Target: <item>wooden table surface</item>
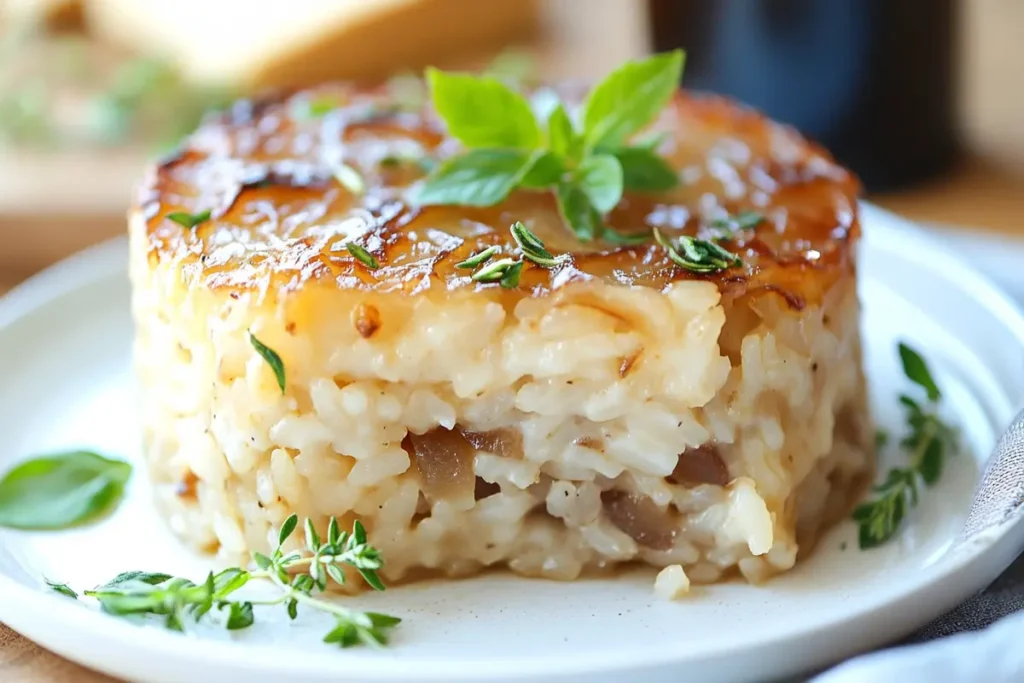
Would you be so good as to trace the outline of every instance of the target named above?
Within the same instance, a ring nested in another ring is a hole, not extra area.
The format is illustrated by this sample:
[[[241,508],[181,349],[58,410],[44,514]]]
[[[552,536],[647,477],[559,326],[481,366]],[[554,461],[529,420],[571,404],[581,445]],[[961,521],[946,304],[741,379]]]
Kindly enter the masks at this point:
[[[915,220],[956,225],[1024,240],[1024,87],[1024,50],[1019,41],[1024,32],[1024,3],[1019,0],[969,0],[964,2],[964,65],[962,113],[965,142],[970,151],[961,165],[947,176],[903,192],[869,198],[883,206]],[[0,254],[0,293],[42,267],[97,240],[123,232],[124,217],[118,212],[63,212],[53,215],[28,212],[0,213],[0,234],[5,248]],[[571,0],[552,0],[555,15],[561,12],[562,45],[555,72],[600,72],[643,49],[642,19],[635,16],[633,0],[593,0],[593,5],[602,9],[583,20],[568,21]],[[0,625],[0,681],[23,683],[109,683],[111,679],[91,672],[38,648]],[[596,53],[590,38],[603,28],[614,26],[621,39],[618,43],[603,43]],[[24,164],[0,164],[0,179],[7,173],[6,188],[24,177]],[[124,161],[111,173],[120,178],[124,173]],[[88,193],[82,193],[82,201],[100,201]],[[16,197],[24,200],[26,190],[20,189]]]

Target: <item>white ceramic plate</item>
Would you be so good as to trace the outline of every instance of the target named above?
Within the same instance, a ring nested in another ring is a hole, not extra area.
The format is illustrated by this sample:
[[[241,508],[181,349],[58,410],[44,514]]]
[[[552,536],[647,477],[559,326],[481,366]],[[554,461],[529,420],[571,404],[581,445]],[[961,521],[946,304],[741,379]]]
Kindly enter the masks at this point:
[[[896,540],[874,551],[858,551],[853,523],[842,524],[794,571],[760,588],[734,583],[699,589],[682,601],[669,604],[652,598],[653,572],[638,570],[610,580],[555,583],[495,574],[471,580],[400,587],[355,602],[405,617],[391,648],[382,651],[333,649],[319,643],[327,624],[309,613],[290,624],[283,613],[257,611],[257,626],[239,635],[212,628],[186,637],[108,617],[44,588],[43,576],[86,589],[128,568],[205,575],[206,562],[181,548],[151,509],[142,472],[133,479],[127,501],[111,519],[82,530],[45,534],[0,531],[0,620],[51,650],[111,674],[137,681],[305,681],[597,681],[761,680],[808,671],[900,637],[956,604],[997,576],[1024,546],[1024,526],[1015,520],[968,544],[956,544],[982,464],[1024,392],[1024,319],[1006,297],[911,226],[868,205],[863,214],[866,235],[861,270],[867,357],[875,413],[881,425],[897,433],[903,420],[894,396],[905,387],[894,348],[900,338],[923,350],[944,389],[947,413],[962,426],[968,452],[953,461],[936,489],[928,491]],[[0,302],[0,354],[6,366],[0,378],[0,431],[5,439],[0,471],[29,455],[64,447],[90,447],[128,458],[138,455],[129,364],[131,330],[124,244],[117,241],[82,254],[41,275]]]

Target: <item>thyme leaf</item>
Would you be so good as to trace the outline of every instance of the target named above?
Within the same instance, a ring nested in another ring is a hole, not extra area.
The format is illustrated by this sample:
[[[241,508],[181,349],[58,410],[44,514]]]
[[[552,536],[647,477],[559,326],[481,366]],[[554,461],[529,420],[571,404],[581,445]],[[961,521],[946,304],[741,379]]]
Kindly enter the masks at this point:
[[[659,231],[654,229],[654,235],[656,242],[666,250],[670,259],[679,266],[696,273],[706,274],[719,272],[742,264],[742,260],[736,255],[726,250],[714,242],[699,239],[684,235],[679,236],[674,244]]]
[[[500,247],[493,245],[461,262],[456,264],[455,268],[466,269],[472,269],[486,262],[501,251]]]
[[[523,266],[523,261],[518,261],[507,268],[504,274],[499,281],[501,286],[506,289],[514,289],[518,287]]]
[[[186,228],[192,229],[210,219],[211,215],[210,209],[194,214],[186,212],[174,212],[167,214],[166,218]]]
[[[67,597],[74,599],[78,599],[78,594],[67,585],[63,583],[53,582],[47,579],[44,579],[46,585],[56,592]]]
[[[709,227],[723,232],[726,236],[730,236],[734,233],[740,231],[754,228],[759,224],[765,220],[765,216],[757,211],[744,211],[740,213],[726,218],[713,221],[709,224]]]
[[[370,270],[375,270],[380,267],[378,262],[374,256],[366,249],[355,242],[350,241],[345,245],[350,254]]]
[[[491,283],[500,281],[505,275],[509,268],[518,263],[510,258],[505,258],[490,263],[471,275],[471,279],[478,282]]]
[[[277,383],[283,396],[285,394],[286,380],[286,374],[285,367],[281,358],[278,353],[263,343],[258,339],[249,331],[250,343],[271,368],[274,373]]]

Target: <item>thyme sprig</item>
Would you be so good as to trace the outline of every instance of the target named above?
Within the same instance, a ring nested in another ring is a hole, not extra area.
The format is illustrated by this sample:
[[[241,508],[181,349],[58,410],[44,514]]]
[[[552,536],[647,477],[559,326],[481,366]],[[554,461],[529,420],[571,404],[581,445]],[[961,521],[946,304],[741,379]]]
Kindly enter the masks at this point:
[[[336,621],[324,638],[324,642],[345,647],[362,644],[376,646],[387,644],[390,631],[402,621],[391,615],[353,610],[319,597],[330,581],[345,586],[346,578],[343,567],[353,567],[373,589],[383,591],[385,587],[377,572],[384,564],[379,550],[369,544],[364,526],[357,520],[351,532],[340,530],[336,517],[330,519],[325,538],[321,539],[310,520],[304,522],[305,550],[285,552],[284,546],[298,527],[298,517],[292,514],[281,527],[277,546],[269,556],[253,553],[254,569],[229,568],[216,573],[210,572],[202,583],[166,574],[133,571],[122,573],[107,583],[83,594],[98,601],[104,612],[115,616],[152,615],[162,617],[165,626],[170,630],[185,631],[189,623],[196,623],[215,610],[224,614],[223,623],[227,630],[246,629],[255,622],[254,606],[284,606],[291,620],[297,618],[299,605],[330,614]],[[279,589],[280,596],[262,600],[235,600],[234,593],[253,580],[267,580]],[[46,581],[50,587],[68,597],[75,597],[74,591],[65,585]]]
[[[902,450],[909,454],[909,466],[892,468],[883,483],[874,488],[874,498],[859,505],[853,512],[853,519],[859,523],[859,544],[861,549],[873,548],[884,543],[893,537],[910,507],[916,506],[919,499],[919,481],[928,487],[933,486],[940,478],[947,453],[956,453],[958,449],[958,432],[942,421],[937,415],[941,393],[921,355],[905,344],[899,343],[899,352],[904,372],[907,378],[925,391],[925,402],[902,394],[899,399],[906,411],[906,419],[909,431],[899,444]]]
[[[564,263],[567,257],[562,255],[556,257],[547,250],[542,241],[521,222],[517,221],[509,228],[522,256],[522,259],[504,258],[491,262],[492,257],[502,252],[500,246],[493,245],[456,264],[455,268],[470,269],[483,266],[469,277],[474,281],[484,283],[499,283],[503,288],[512,289],[518,287],[522,271],[527,260],[543,268],[554,268]]]
[[[523,257],[545,268],[552,268],[558,266],[565,259],[554,257],[545,247],[541,240],[521,222],[517,221],[511,226],[510,230],[513,238],[519,247]]]
[[[677,236],[675,244],[655,228],[654,235],[656,242],[664,248],[673,262],[689,271],[702,274],[715,273],[733,267],[742,265],[742,260],[735,254],[726,250],[713,241],[702,240],[685,235]]]

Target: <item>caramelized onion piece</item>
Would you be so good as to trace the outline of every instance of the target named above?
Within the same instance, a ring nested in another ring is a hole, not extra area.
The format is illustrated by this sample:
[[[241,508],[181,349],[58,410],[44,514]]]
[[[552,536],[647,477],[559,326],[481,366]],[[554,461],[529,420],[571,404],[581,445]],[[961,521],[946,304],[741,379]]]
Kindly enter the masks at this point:
[[[458,431],[436,428],[422,435],[408,434],[403,441],[403,447],[409,454],[418,473],[423,493],[431,501],[442,499],[451,501],[460,500],[473,500],[476,478],[473,471],[474,449]]]
[[[489,482],[478,476],[477,475],[476,480],[474,496],[475,500],[480,500],[501,492],[500,484]]]
[[[522,459],[523,455],[522,437],[520,431],[509,428],[505,428],[482,432],[473,432],[459,427],[459,431],[465,439],[476,450],[490,453],[507,458]]]
[[[618,491],[604,491],[601,496],[605,512],[609,519],[615,526],[635,540],[639,545],[658,550],[664,550],[672,547],[677,528],[676,515],[668,509],[659,508],[649,497]]]
[[[714,445],[706,444],[696,448],[688,449],[679,456],[676,466],[673,471],[667,478],[671,482],[682,485],[695,486],[701,484],[724,486],[729,483],[730,479],[728,470]]]
[[[191,500],[196,500],[197,496],[196,491],[196,487],[199,481],[197,475],[189,468],[175,487],[175,494],[181,498]]]

